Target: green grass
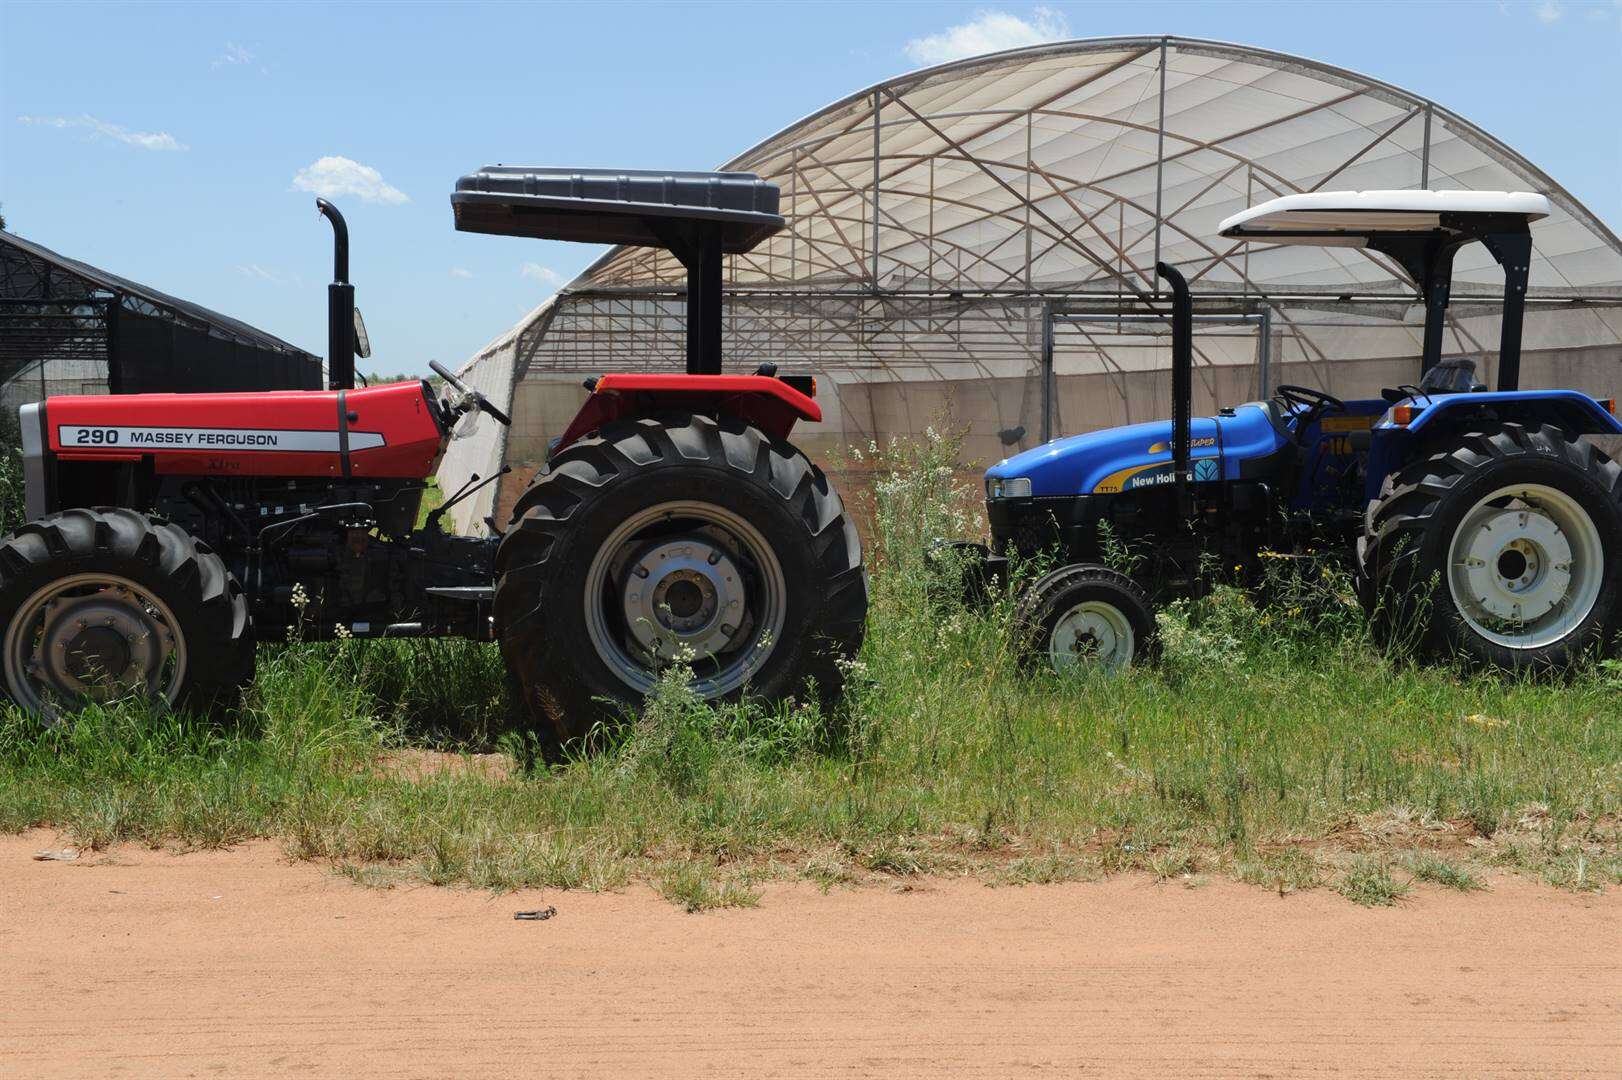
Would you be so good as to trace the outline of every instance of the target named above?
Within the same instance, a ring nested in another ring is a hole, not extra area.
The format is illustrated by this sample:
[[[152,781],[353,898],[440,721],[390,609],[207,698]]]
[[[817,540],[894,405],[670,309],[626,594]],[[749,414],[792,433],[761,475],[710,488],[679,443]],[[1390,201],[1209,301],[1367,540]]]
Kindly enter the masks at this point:
[[[1386,860],[1363,856],[1354,860],[1346,868],[1334,886],[1347,899],[1364,906],[1391,906],[1406,898],[1411,889],[1411,880],[1400,880],[1394,876]]]
[[[240,719],[226,726],[123,706],[87,710],[72,723],[49,731],[16,714],[0,715],[0,830],[52,827],[89,848],[126,842],[206,848],[267,835],[368,885],[421,881],[493,888],[613,889],[644,881],[689,910],[752,903],[763,881],[793,878],[828,888],[949,874],[1002,885],[1084,880],[1129,870],[1187,883],[1223,875],[1281,892],[1329,886],[1364,904],[1395,902],[1411,877],[1463,889],[1492,869],[1584,891],[1622,883],[1622,671],[1599,665],[1557,682],[1409,665],[1374,651],[1342,580],[1282,559],[1267,607],[1229,587],[1163,613],[1163,660],[1119,678],[1084,672],[1065,678],[1023,671],[1009,645],[1007,600],[980,614],[942,600],[917,538],[955,534],[970,495],[954,486],[947,441],[880,452],[870,555],[874,603],[866,646],[850,670],[845,703],[830,716],[810,705],[710,707],[695,700],[673,674],[642,713],[592,754],[548,766],[515,727],[496,649],[462,642],[295,643],[261,648],[259,677]],[[509,767],[396,768],[396,752],[412,747],[505,754]],[[1429,861],[1444,839],[1454,862]]]
[[[714,867],[700,861],[674,861],[664,865],[654,876],[653,885],[660,895],[691,913],[720,908],[758,907],[761,892],[733,878],[717,879]]]
[[[1415,852],[1402,859],[1402,866],[1416,880],[1438,885],[1462,892],[1471,892],[1485,889],[1486,885],[1477,872],[1459,863],[1427,852]]]

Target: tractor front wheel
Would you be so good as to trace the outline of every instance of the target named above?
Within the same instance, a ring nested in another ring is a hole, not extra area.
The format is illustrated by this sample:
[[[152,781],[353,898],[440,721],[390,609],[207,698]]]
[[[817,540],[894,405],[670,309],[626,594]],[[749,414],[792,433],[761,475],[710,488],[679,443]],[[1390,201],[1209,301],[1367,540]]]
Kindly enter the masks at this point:
[[[854,655],[862,639],[868,597],[857,532],[823,474],[792,446],[738,420],[683,413],[616,423],[563,451],[520,499],[496,559],[495,625],[503,653],[532,715],[565,744],[638,704],[672,663],[691,667],[694,689],[704,700],[750,696],[773,700],[807,691],[829,700],[842,685],[838,660]]]
[[[217,554],[175,525],[155,523],[140,513],[122,509],[74,509],[27,524],[0,545],[0,611],[8,613],[0,642],[0,667],[5,693],[13,703],[50,724],[60,721],[78,705],[137,694],[203,712],[232,705],[254,671],[254,644],[245,596]]]
[[[1380,498],[1370,505],[1361,550],[1365,601],[1371,608],[1372,624],[1384,644],[1408,646],[1431,656],[1457,655],[1468,662],[1514,670],[1564,667],[1611,639],[1622,598],[1622,470],[1591,444],[1574,441],[1549,425],[1534,430],[1506,422],[1462,435],[1457,442],[1396,472],[1385,481]]]
[[[1148,595],[1126,575],[1096,564],[1072,564],[1060,568],[1035,581],[1024,593],[1015,612],[1014,623],[1024,659],[1060,672],[1086,664],[1106,670],[1119,670],[1150,655],[1155,641],[1155,621]]]

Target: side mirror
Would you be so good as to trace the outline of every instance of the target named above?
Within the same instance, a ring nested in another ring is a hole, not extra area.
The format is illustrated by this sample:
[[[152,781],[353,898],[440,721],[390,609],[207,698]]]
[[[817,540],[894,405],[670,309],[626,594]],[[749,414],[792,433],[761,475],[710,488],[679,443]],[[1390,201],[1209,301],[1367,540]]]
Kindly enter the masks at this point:
[[[353,310],[354,344],[354,350],[356,355],[362,358],[369,358],[372,354],[369,339],[360,309],[356,306]]]

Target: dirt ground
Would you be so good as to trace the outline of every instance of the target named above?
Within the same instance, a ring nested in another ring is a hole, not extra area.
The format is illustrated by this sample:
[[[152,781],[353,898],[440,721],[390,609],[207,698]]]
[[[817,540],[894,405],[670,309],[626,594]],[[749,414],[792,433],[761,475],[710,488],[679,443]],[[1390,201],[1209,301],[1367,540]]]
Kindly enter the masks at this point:
[[[770,887],[759,908],[689,915],[646,891],[498,895],[428,887],[368,891],[318,866],[288,864],[273,843],[180,856],[128,847],[67,862],[33,862],[34,851],[61,846],[50,833],[0,839],[0,1077],[905,1076],[1617,1076],[1622,1073],[1622,891],[1583,897],[1508,878],[1473,896],[1423,889],[1399,909],[1364,910],[1327,891],[1287,897],[1222,881],[1192,889],[1129,876],[1097,884],[992,889],[970,882],[935,882],[909,892]],[[551,921],[514,922],[514,910],[557,905]]]

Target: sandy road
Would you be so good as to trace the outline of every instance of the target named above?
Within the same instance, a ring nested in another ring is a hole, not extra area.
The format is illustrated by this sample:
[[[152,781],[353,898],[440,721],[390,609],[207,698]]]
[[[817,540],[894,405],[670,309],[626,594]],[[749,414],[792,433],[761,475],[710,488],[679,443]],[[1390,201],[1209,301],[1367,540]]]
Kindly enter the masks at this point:
[[[1362,910],[1327,892],[1284,898],[1225,882],[1190,890],[1127,877],[1100,884],[1001,889],[954,881],[908,893],[772,888],[759,909],[689,916],[647,892],[492,896],[450,889],[363,890],[317,866],[286,864],[271,843],[181,857],[131,848],[66,864],[30,861],[54,836],[0,837],[0,1077],[903,1076],[1051,1074],[1113,1076],[1622,1076],[1622,892],[1580,897],[1509,879],[1475,897],[1425,890],[1400,910]],[[560,912],[548,922],[513,922],[511,912],[549,902]]]

